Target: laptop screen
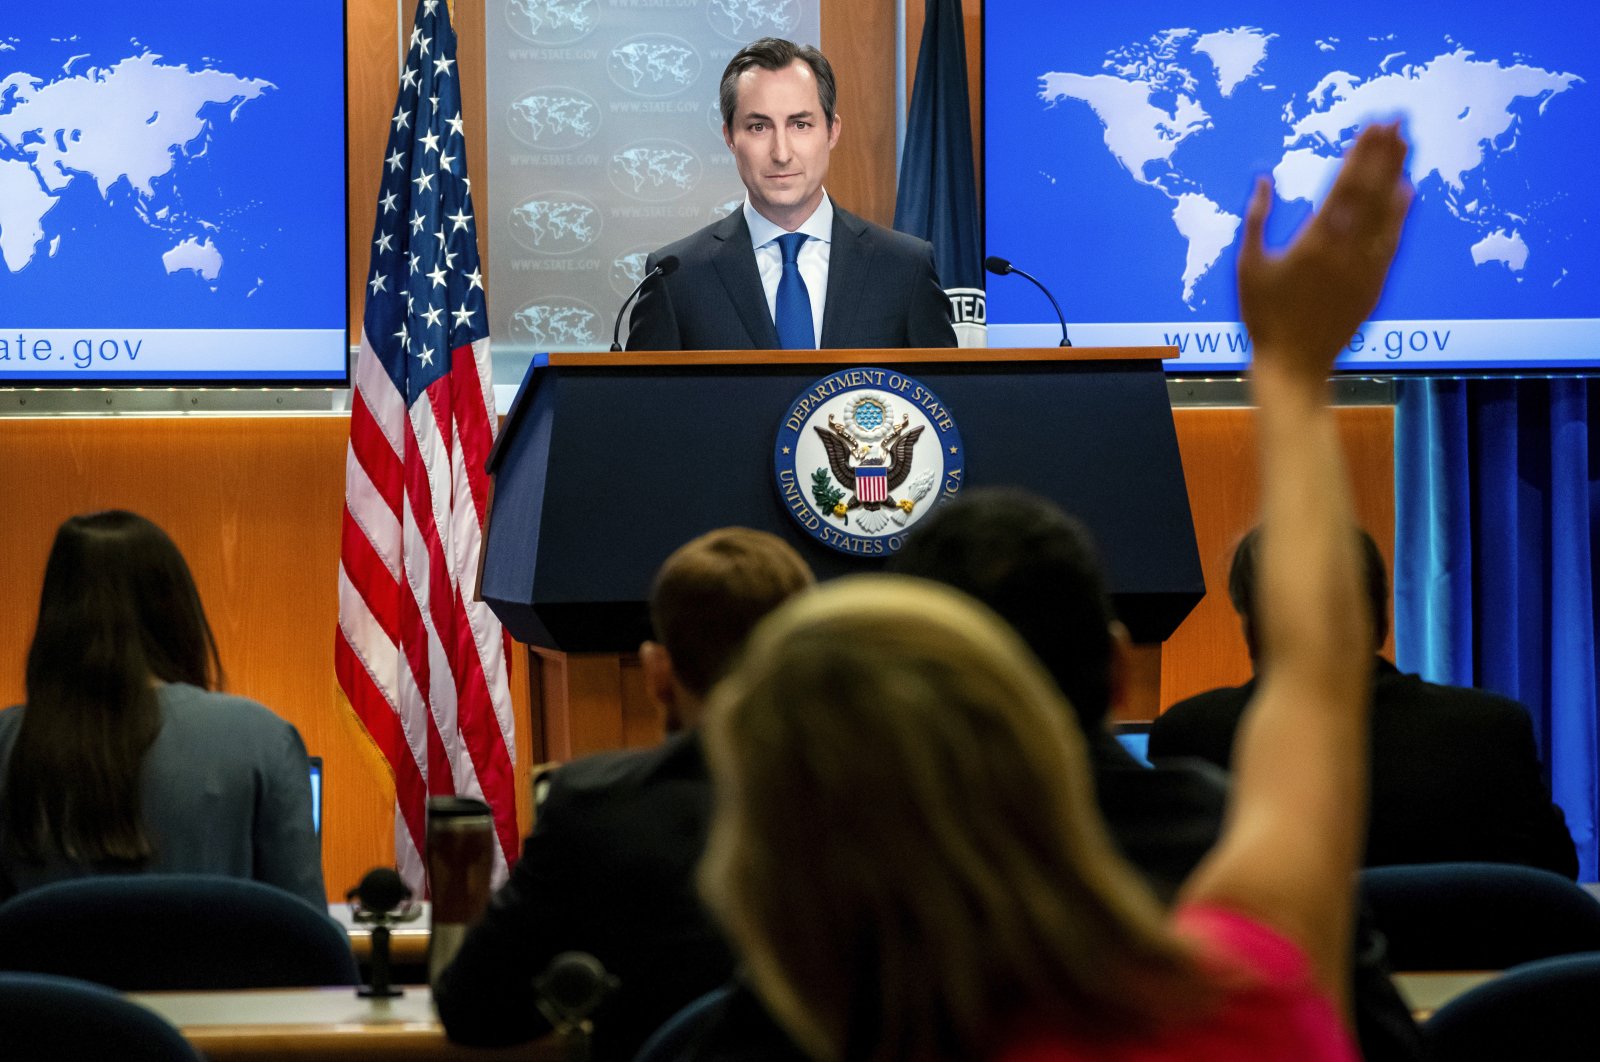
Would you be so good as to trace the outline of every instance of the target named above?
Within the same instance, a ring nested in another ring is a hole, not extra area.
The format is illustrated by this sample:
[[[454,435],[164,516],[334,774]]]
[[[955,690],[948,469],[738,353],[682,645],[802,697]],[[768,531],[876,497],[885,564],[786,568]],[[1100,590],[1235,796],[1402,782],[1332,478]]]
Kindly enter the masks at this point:
[[[1148,757],[1149,731],[1149,723],[1117,723],[1114,728],[1117,739],[1131,756],[1146,766],[1150,765]]]
[[[322,757],[315,756],[309,757],[310,771],[310,781],[312,801],[312,822],[315,833],[320,837],[320,832],[322,816],[322,802],[323,788],[322,784],[323,762]]]

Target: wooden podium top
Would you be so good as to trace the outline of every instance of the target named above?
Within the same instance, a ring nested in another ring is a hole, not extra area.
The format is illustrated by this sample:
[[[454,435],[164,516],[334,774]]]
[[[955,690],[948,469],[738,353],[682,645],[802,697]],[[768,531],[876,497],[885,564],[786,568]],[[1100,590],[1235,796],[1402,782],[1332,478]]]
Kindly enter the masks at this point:
[[[993,364],[1011,362],[1151,361],[1178,358],[1177,348],[1169,346],[1142,347],[963,348],[855,349],[569,353],[549,355],[548,364],[554,367],[684,367],[730,365],[844,365],[914,363],[956,363]]]

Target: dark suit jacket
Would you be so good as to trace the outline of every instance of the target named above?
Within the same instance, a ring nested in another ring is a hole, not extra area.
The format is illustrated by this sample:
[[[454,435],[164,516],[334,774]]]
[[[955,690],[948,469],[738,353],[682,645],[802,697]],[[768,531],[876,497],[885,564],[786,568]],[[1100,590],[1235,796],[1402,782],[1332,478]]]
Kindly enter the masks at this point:
[[[646,263],[647,271],[669,254],[680,262],[673,274],[646,284],[632,313],[627,350],[719,350],[778,349],[778,336],[767,306],[744,213],[740,210],[650,255]],[[949,303],[937,280],[930,243],[859,219],[835,204],[828,278],[820,345],[824,348],[956,347]]]
[[[435,1001],[450,1039],[474,1045],[501,1045],[528,1040],[550,1029],[537,1009],[532,981],[560,951],[577,950],[593,953],[622,984],[594,1017],[596,1062],[627,1062],[653,1030],[689,1001],[727,980],[734,968],[730,954],[697,897],[694,872],[705,843],[710,813],[710,784],[698,733],[684,732],[653,749],[603,754],[578,761],[556,770],[520,859],[436,987]]]
[[[1515,701],[1482,691],[1427,683],[1378,659],[1372,708],[1371,799],[1366,865],[1460,861],[1509,862],[1544,868],[1575,879],[1578,869],[1575,849],[1560,808],[1553,804],[1541,770],[1528,711]],[[1243,686],[1209,691],[1170,707],[1151,727],[1150,756],[1195,756],[1229,769],[1235,730],[1255,687],[1253,681]]]

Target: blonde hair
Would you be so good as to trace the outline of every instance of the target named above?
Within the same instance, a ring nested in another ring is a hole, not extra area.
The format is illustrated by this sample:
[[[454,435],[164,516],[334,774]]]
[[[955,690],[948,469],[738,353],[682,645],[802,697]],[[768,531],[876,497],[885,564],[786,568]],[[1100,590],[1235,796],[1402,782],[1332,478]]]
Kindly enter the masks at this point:
[[[1123,1035],[1208,1004],[1214,994],[1188,948],[1169,934],[1156,899],[1115,852],[1096,809],[1084,742],[1053,683],[1016,636],[983,606],[953,590],[906,578],[863,576],[837,582],[784,606],[757,629],[736,669],[713,691],[706,726],[707,751],[717,787],[717,807],[701,887],[746,958],[761,993],[800,1042],[821,1059],[973,1058],[991,1053],[1012,1021],[1058,1021],[1092,1034]]]

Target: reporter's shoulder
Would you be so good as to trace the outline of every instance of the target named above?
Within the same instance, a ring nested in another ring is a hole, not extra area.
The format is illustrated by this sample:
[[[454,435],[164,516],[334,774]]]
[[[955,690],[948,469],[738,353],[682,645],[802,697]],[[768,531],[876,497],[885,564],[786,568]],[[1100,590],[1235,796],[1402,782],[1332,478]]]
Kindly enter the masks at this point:
[[[1173,703],[1152,721],[1150,729],[1152,752],[1164,743],[1188,739],[1198,731],[1208,731],[1220,725],[1235,726],[1250,698],[1253,686],[1214,688]]]
[[[1401,673],[1399,677],[1401,686],[1408,687],[1414,701],[1427,703],[1461,721],[1476,719],[1485,723],[1532,722],[1529,710],[1519,701],[1492,691],[1473,687],[1454,686],[1429,682],[1413,674]]]
[[[279,733],[294,729],[293,724],[265,705],[250,698],[222,692],[206,690],[183,683],[172,683],[161,688],[160,699],[165,718],[176,718],[193,725],[208,725],[237,735],[243,727],[247,733]]]
[[[550,783],[546,804],[602,796],[611,799],[669,780],[701,781],[707,778],[699,735],[690,731],[670,736],[659,745],[650,748],[611,751],[590,755],[555,768],[541,779]]]

